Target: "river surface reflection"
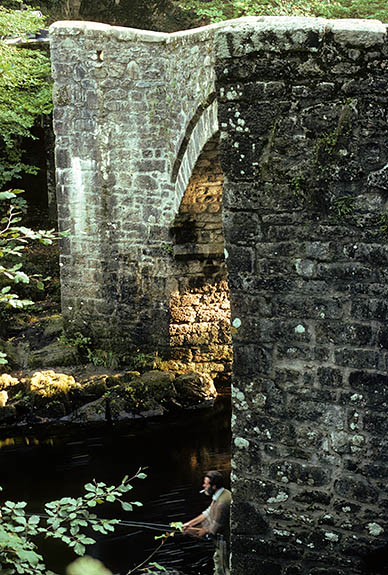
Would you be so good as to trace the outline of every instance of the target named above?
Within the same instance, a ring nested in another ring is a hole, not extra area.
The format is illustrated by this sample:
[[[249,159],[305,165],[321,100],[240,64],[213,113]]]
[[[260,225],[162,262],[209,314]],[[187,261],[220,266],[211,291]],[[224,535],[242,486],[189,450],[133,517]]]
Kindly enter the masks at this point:
[[[0,483],[4,489],[3,495],[6,499],[28,501],[28,511],[41,512],[45,501],[67,496],[78,496],[83,490],[83,485],[95,478],[108,484],[118,484],[124,475],[132,476],[139,467],[147,467],[148,479],[136,481],[129,499],[142,501],[145,506],[130,513],[124,512],[116,505],[98,509],[100,516],[116,517],[122,520],[166,524],[172,521],[185,521],[201,512],[210,502],[205,496],[200,494],[203,472],[209,469],[221,469],[229,476],[230,466],[230,400],[223,396],[212,408],[179,414],[165,422],[154,420],[141,425],[123,425],[118,427],[60,431],[55,434],[44,432],[21,436],[0,438]],[[125,574],[133,565],[145,558],[156,545],[154,531],[120,526],[111,537],[100,538],[96,545],[88,549],[88,553],[102,560],[115,573]],[[206,575],[212,572],[211,545],[188,537],[178,536],[167,543],[154,560],[168,567],[175,568],[189,575]],[[45,544],[50,568],[61,574],[65,573],[65,567],[72,559],[72,555],[56,543]]]

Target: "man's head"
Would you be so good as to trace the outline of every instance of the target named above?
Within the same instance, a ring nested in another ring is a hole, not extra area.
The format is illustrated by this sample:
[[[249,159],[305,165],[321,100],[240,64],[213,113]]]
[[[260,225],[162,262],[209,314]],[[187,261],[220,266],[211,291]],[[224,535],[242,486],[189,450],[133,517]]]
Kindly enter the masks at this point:
[[[215,470],[212,470],[207,472],[204,476],[203,485],[204,492],[208,495],[213,495],[216,491],[224,486],[224,480],[223,476],[220,472]]]

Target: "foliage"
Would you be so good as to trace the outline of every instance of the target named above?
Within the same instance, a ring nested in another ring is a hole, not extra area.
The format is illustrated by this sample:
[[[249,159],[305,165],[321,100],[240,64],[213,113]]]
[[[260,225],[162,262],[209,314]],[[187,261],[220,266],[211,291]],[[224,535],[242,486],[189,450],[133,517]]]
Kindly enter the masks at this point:
[[[170,537],[174,537],[176,533],[181,533],[183,529],[183,523],[179,522],[171,522],[169,526],[173,529],[153,538],[156,540],[161,540],[159,544],[147,558],[135,567],[128,571],[127,575],[132,575],[138,571],[143,571],[149,575],[151,575],[154,573],[153,568],[157,569],[157,574],[161,571],[167,571],[163,566],[156,562],[151,562],[151,560],[166,542]],[[146,567],[143,569],[144,565]]]
[[[13,1],[8,3],[3,1],[0,7],[0,39],[18,37],[26,39],[28,34],[34,34],[41,28],[44,21],[42,16],[38,11],[31,8],[21,10],[22,2]]]
[[[62,333],[58,339],[59,343],[66,346],[72,346],[76,348],[78,352],[82,355],[88,354],[90,350],[91,338],[82,334],[81,332],[76,332],[70,335]]]
[[[5,501],[0,510],[0,570],[3,575],[44,574],[53,575],[52,571],[47,571],[43,558],[39,553],[33,538],[40,534],[50,538],[59,539],[74,551],[78,555],[85,555],[86,546],[95,543],[95,539],[84,533],[91,530],[105,535],[114,531],[116,526],[119,521],[115,519],[101,519],[91,512],[98,504],[119,502],[125,511],[132,511],[133,506],[141,506],[140,501],[128,502],[123,499],[133,487],[129,482],[135,479],[143,479],[147,476],[140,469],[130,480],[127,475],[118,486],[108,486],[104,483],[94,481],[85,485],[85,494],[79,498],[66,497],[45,504],[45,515],[28,515],[25,510],[26,502]]]
[[[92,344],[92,340],[90,337],[86,336],[80,332],[76,332],[72,334],[66,334],[64,331],[57,340],[63,345],[75,347],[80,356],[85,359],[87,358],[93,366],[101,366],[113,369],[116,369],[120,364],[120,358],[118,354],[113,351],[101,349],[93,349]]]
[[[166,542],[171,537],[178,533],[181,533],[183,528],[183,523],[179,522],[171,522],[170,524],[171,530],[166,532],[159,536],[155,536],[154,540],[160,540],[159,544],[146,559],[136,566],[128,571],[126,575],[131,575],[137,572],[143,572],[149,575],[155,575],[158,573],[167,571],[164,567],[155,561],[150,561]],[[103,564],[99,561],[86,556],[78,559],[71,564],[66,571],[67,575],[112,575],[112,573],[105,568]]]
[[[22,138],[33,138],[31,130],[40,115],[50,113],[52,108],[51,99],[50,64],[48,56],[39,49],[26,48],[22,43],[9,43],[16,38],[25,41],[29,35],[34,34],[43,27],[45,21],[41,14],[31,8],[26,8],[22,10],[11,10],[0,6],[0,190],[5,188],[6,184],[16,178],[20,178],[23,173],[36,173],[37,168],[23,162]]]
[[[351,196],[347,195],[343,195],[336,198],[333,202],[333,207],[336,217],[340,220],[344,220],[349,217],[353,215],[354,211],[355,198]]]
[[[142,506],[138,501],[127,502],[123,499],[132,488],[131,481],[135,479],[145,479],[146,475],[140,468],[132,478],[125,476],[119,486],[108,486],[104,483],[93,481],[85,485],[85,494],[79,498],[66,497],[46,503],[42,515],[26,513],[27,502],[6,501],[0,508],[0,572],[4,575],[27,575],[34,574],[56,575],[51,571],[47,570],[44,560],[34,540],[39,535],[60,540],[78,555],[85,555],[86,547],[95,543],[95,539],[89,535],[91,530],[106,535],[113,532],[120,521],[116,519],[102,519],[92,512],[98,504],[119,502],[123,510],[132,511],[134,506]],[[169,538],[182,531],[183,523],[169,523],[172,529],[154,538],[161,540],[159,544],[145,560],[128,571],[127,575],[131,575],[137,572],[144,572],[150,575],[165,571],[164,567],[151,560]],[[67,569],[67,575],[113,575],[100,561],[85,556],[76,560]]]
[[[120,357],[116,352],[108,350],[100,349],[88,349],[87,355],[90,362],[95,366],[99,366],[106,367],[112,369],[116,369],[120,364]]]
[[[11,291],[11,284],[29,284],[32,280],[40,290],[44,289],[44,281],[51,278],[42,278],[37,274],[29,275],[23,271],[23,264],[21,260],[23,251],[31,240],[36,240],[44,244],[50,244],[58,237],[54,230],[45,231],[41,230],[36,231],[21,225],[22,216],[25,208],[25,201],[19,195],[21,190],[0,192],[0,280],[1,284],[0,295],[0,305],[5,304],[14,308],[21,308],[34,303],[28,299],[21,299],[18,294]]]
[[[139,350],[136,354],[126,358],[132,369],[137,370],[141,372],[148,370],[153,370],[161,368],[162,359],[159,357],[158,352],[152,353],[144,353]]]
[[[215,22],[245,16],[316,16],[328,18],[375,18],[384,22],[388,22],[388,8],[385,2],[377,0],[249,0],[177,0],[177,4],[181,9],[192,12],[210,22]]]

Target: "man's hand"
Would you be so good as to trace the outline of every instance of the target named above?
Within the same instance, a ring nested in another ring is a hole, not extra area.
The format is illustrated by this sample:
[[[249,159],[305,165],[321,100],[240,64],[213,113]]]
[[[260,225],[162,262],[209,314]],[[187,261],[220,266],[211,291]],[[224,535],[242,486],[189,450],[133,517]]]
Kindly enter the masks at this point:
[[[189,524],[185,524],[182,529],[182,534],[184,534],[193,536],[198,537],[203,537],[207,532],[207,530],[203,528],[199,528],[193,527]]]
[[[185,523],[184,522],[182,529],[182,533],[187,533],[187,532],[191,527],[191,523],[190,521]]]

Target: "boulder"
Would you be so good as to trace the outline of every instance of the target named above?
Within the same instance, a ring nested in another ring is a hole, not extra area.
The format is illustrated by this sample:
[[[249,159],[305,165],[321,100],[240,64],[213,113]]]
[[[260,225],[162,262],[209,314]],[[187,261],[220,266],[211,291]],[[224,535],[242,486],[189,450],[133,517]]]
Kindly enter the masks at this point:
[[[79,424],[105,422],[121,422],[139,418],[155,416],[164,414],[161,406],[157,406],[153,409],[147,410],[141,410],[137,413],[128,410],[128,405],[125,399],[116,394],[112,396],[103,397],[84,405],[78,409],[61,418],[61,421],[67,421]]]
[[[169,411],[196,407],[214,399],[217,395],[214,385],[209,375],[194,373],[187,373],[183,375],[176,375],[170,372],[152,370],[141,375],[135,371],[126,370],[104,373],[99,369],[82,370],[78,369],[76,378],[72,375],[52,370],[36,371],[33,375],[16,378],[9,374],[0,374],[0,422],[9,423],[16,421],[23,422],[55,420],[68,421],[74,423],[116,422],[146,417],[159,416]]]
[[[74,423],[89,423],[104,422],[106,419],[106,401],[105,397],[101,397],[80,407],[80,408],[61,418],[62,421],[68,421]]]
[[[4,407],[0,407],[0,424],[11,424],[15,422],[16,420],[16,410],[14,406],[10,405],[5,405]]]
[[[107,387],[114,387],[114,386],[128,383],[135,379],[135,378],[140,377],[140,372],[131,370],[126,370],[115,373],[106,376],[106,383]]]
[[[67,406],[63,401],[55,400],[48,401],[39,407],[35,412],[35,414],[39,414],[40,417],[47,419],[54,420],[62,418],[70,408],[70,406]]]
[[[0,390],[4,390],[19,383],[19,380],[16,378],[11,376],[10,374],[5,373],[1,375],[0,376]]]
[[[210,400],[214,400],[217,396],[217,392],[212,379],[209,375],[192,372],[175,377],[174,385],[177,393],[177,399],[181,406],[186,408],[196,406]]]
[[[42,367],[67,366],[79,364],[79,356],[77,350],[74,346],[62,344],[58,342],[54,342],[42,348],[31,353],[28,358],[28,367]]]
[[[52,370],[47,370],[34,373],[30,380],[30,390],[45,397],[50,397],[68,395],[70,391],[80,387],[80,384],[77,384],[73,376],[61,373],[58,373]]]
[[[125,385],[124,388],[119,390],[119,394],[125,399],[127,411],[133,411],[134,413],[147,412],[157,410],[167,410],[175,404],[177,395],[174,385],[175,375],[170,373],[159,371],[149,371],[139,377],[135,378]]]
[[[101,398],[106,392],[108,388],[106,382],[108,375],[99,375],[97,376],[92,376],[88,378],[83,378],[79,385],[72,394],[72,398],[74,407],[78,408],[83,405],[90,403],[97,399]]]
[[[140,408],[132,409],[125,397],[121,397],[115,394],[107,398],[107,421],[121,422],[133,419],[152,417],[154,416],[163,415],[164,409],[156,403],[149,406],[144,405],[144,409]]]
[[[6,404],[8,400],[8,395],[7,391],[3,390],[4,391],[0,391],[0,407],[4,407]]]
[[[29,380],[24,378],[20,379],[20,380],[14,377],[9,374],[2,374],[0,377],[0,390],[4,390],[7,392],[9,401],[13,401],[16,397],[20,397],[26,394],[30,391]]]
[[[141,374],[138,372],[128,371],[124,371],[117,373],[96,373],[95,369],[88,369],[78,376],[78,380],[81,385],[73,394],[73,400],[75,404],[75,407],[89,403],[101,397],[112,388],[118,386],[123,387]]]
[[[6,354],[6,358],[8,363],[6,367],[17,368],[21,368],[27,366],[28,357],[30,349],[29,343],[24,341],[15,343],[11,341],[0,340],[0,351]]]
[[[47,339],[53,339],[59,337],[63,332],[63,320],[62,316],[58,315],[50,317],[43,332],[43,337]]]
[[[73,410],[74,398],[76,401],[81,386],[75,380],[73,376],[56,372],[52,370],[47,370],[34,373],[29,381],[30,391],[33,397],[34,413],[43,417],[56,418],[61,417]]]

